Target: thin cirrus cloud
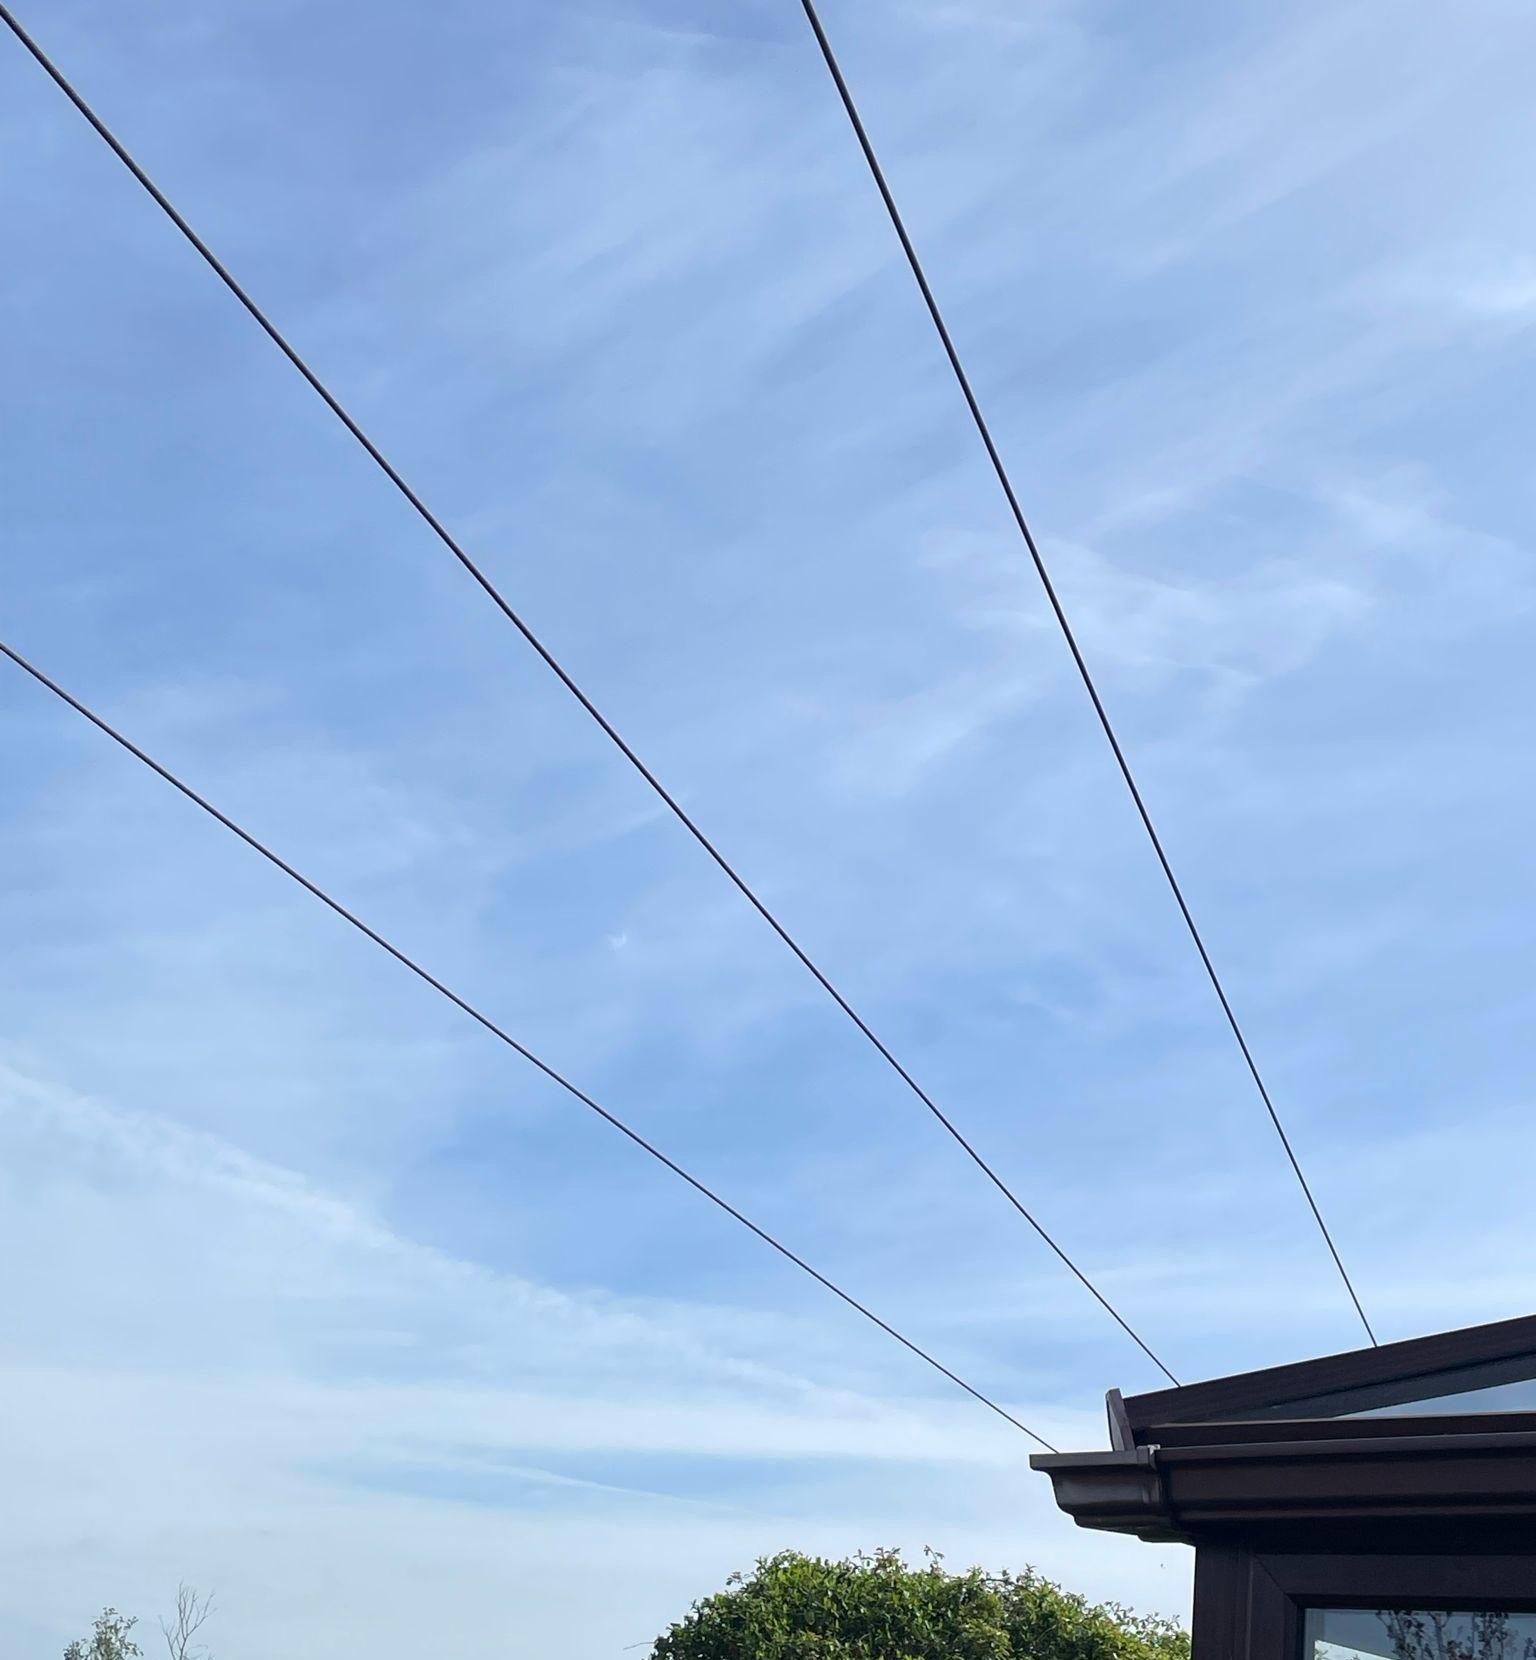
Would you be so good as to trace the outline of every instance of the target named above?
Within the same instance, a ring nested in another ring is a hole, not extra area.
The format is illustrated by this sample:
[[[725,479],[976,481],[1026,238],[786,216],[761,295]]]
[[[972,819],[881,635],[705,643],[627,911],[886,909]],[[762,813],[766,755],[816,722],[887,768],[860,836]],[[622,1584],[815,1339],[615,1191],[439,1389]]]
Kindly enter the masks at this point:
[[[1357,1338],[1051,628],[794,6],[53,8],[45,41],[805,945],[1183,1376],[1351,1345]],[[804,1287],[25,684],[6,682],[0,713],[5,1345],[15,1503],[0,1633],[47,1654],[106,1600],[150,1612],[181,1577],[218,1586],[221,1654],[555,1641],[577,1660],[638,1644],[760,1550],[892,1542],[1177,1611],[1188,1593],[1178,1556],[1063,1527],[1022,1449]],[[1528,1163],[1529,106],[1520,7],[1417,20],[1376,2],[1239,15],[848,2],[828,17],[1090,658],[1362,1294],[1385,1335],[1524,1308],[1530,1251],[1518,1194],[1478,1175]],[[11,366],[1,393],[8,631],[20,647],[649,1135],[1060,1444],[1091,1444],[1107,1385],[1152,1381],[400,507],[70,112],[16,53],[2,54]]]

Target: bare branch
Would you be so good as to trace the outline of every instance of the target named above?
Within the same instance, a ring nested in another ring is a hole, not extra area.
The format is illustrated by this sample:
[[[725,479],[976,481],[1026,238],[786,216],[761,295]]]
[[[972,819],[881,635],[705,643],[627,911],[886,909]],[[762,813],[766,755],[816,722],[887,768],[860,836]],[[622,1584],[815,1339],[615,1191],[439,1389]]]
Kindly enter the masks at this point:
[[[166,1641],[170,1660],[211,1660],[209,1650],[193,1641],[215,1610],[213,1593],[201,1597],[193,1587],[183,1584],[178,1587],[174,1622],[161,1621],[161,1629]]]

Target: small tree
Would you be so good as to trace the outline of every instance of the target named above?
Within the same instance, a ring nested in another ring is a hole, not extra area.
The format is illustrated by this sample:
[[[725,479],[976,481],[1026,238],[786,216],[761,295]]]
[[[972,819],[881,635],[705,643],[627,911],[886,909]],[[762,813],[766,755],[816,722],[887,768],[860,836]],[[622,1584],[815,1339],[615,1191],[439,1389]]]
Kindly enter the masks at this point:
[[[651,1660],[1189,1660],[1189,1637],[1171,1622],[1134,1615],[1114,1605],[1094,1606],[1027,1569],[1016,1575],[948,1574],[933,1553],[924,1568],[912,1569],[892,1550],[835,1562],[788,1552],[761,1561],[751,1577],[733,1576],[726,1590],[696,1604],[690,1614],[654,1643]]]
[[[196,1642],[197,1635],[214,1611],[213,1596],[201,1596],[191,1587],[182,1584],[178,1589],[175,1614],[172,1620],[159,1622],[171,1660],[211,1660],[208,1650]],[[139,1660],[143,1652],[130,1635],[138,1622],[108,1606],[97,1618],[89,1638],[71,1643],[64,1652],[64,1660]]]
[[[131,1633],[137,1623],[136,1619],[122,1615],[115,1608],[107,1607],[98,1615],[89,1638],[72,1642],[64,1652],[64,1660],[133,1660],[141,1655],[141,1648],[132,1640]]]
[[[212,1594],[200,1597],[194,1589],[184,1584],[178,1587],[175,1617],[170,1621],[161,1620],[161,1628],[171,1660],[209,1660],[209,1650],[194,1641],[198,1633],[214,1611]]]

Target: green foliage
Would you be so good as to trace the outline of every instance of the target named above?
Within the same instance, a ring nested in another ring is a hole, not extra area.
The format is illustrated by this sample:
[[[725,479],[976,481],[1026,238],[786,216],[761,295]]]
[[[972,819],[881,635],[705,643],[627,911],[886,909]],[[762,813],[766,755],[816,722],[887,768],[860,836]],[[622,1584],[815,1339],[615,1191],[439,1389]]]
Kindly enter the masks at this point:
[[[137,1621],[108,1606],[96,1619],[89,1639],[72,1642],[64,1652],[64,1660],[130,1660],[141,1655],[141,1648],[130,1638]]]
[[[726,1590],[696,1604],[691,1614],[655,1642],[651,1660],[1189,1660],[1189,1637],[1170,1622],[1135,1615],[1117,1606],[1094,1606],[1026,1569],[1019,1575],[947,1574],[934,1554],[923,1568],[912,1569],[892,1550],[835,1562],[788,1552],[760,1561],[753,1576],[734,1575]]]

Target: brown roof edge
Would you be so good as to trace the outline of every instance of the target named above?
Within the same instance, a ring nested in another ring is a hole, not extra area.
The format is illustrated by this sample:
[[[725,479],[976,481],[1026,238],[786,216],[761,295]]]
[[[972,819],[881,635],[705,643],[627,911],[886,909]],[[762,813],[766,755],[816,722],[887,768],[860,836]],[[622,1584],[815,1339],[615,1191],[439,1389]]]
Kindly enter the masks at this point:
[[[1155,1538],[1172,1525],[1153,1447],[1136,1447],[1105,1452],[1030,1455],[1030,1468],[1046,1473],[1052,1482],[1057,1503],[1080,1527]]]
[[[1362,1437],[1164,1447],[1145,1446],[1101,1452],[1031,1456],[1031,1466],[1049,1476],[1058,1506],[1084,1528],[1136,1535],[1145,1540],[1195,1544],[1225,1539],[1265,1540],[1282,1549],[1418,1549],[1531,1549],[1536,1543],[1536,1431],[1523,1432]]]
[[[1317,1416],[1407,1403],[1417,1399],[1426,1381],[1437,1376],[1446,1383],[1443,1393],[1536,1377],[1536,1315],[1517,1318],[1122,1398],[1112,1393],[1110,1407],[1111,1439],[1125,1433],[1138,1442],[1153,1425],[1254,1415]]]

